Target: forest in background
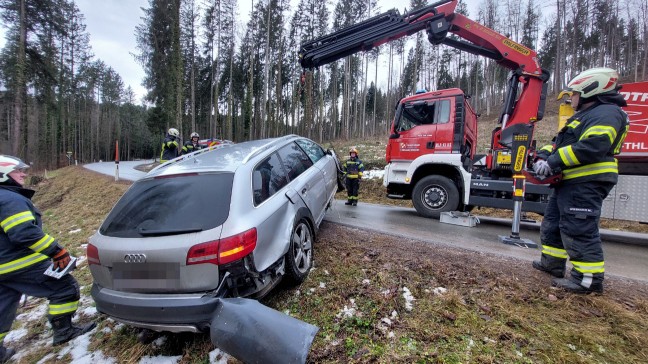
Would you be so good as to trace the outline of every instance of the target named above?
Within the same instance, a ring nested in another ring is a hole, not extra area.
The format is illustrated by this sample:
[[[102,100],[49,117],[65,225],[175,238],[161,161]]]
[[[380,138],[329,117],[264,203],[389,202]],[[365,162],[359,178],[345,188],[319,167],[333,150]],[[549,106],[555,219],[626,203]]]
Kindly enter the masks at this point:
[[[41,169],[67,165],[66,151],[78,162],[114,159],[114,141],[120,141],[120,159],[151,158],[159,154],[159,146],[167,128],[176,126],[185,138],[194,130],[205,136],[240,141],[295,133],[320,141],[385,135],[397,101],[420,87],[435,89],[459,87],[472,96],[473,107],[485,117],[498,115],[508,71],[490,60],[443,46],[431,46],[423,32],[384,45],[366,53],[354,55],[304,74],[297,60],[300,44],[389,10],[380,8],[376,0],[299,1],[279,0],[253,1],[247,23],[241,23],[236,0],[149,0],[141,22],[134,31],[139,51],[134,55],[118,55],[140,63],[147,74],[143,82],[148,92],[144,100],[136,100],[133,91],[111,67],[93,55],[83,15],[72,0],[0,0],[0,15],[7,30],[5,47],[0,50],[0,152],[18,155]],[[498,0],[480,0],[475,14],[470,14],[462,1],[456,11],[538,52],[541,65],[551,72],[550,92],[559,91],[569,79],[582,70],[599,65],[618,69],[624,82],[647,80],[648,38],[648,0]],[[408,10],[427,5],[426,0],[410,0]]]

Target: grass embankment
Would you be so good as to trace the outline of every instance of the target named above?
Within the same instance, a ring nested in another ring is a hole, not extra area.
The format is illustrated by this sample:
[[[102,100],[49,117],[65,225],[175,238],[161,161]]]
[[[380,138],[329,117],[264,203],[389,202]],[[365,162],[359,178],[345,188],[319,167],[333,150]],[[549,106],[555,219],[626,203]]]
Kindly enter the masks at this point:
[[[324,223],[314,247],[316,267],[301,286],[293,289],[282,288],[266,300],[266,304],[320,327],[309,357],[310,362],[360,362],[401,363],[422,362],[455,363],[481,362],[514,363],[629,363],[648,362],[648,287],[643,283],[609,279],[603,296],[574,296],[549,288],[549,277],[533,270],[524,262],[384,236]],[[37,187],[36,204],[43,210],[46,229],[77,255],[85,255],[83,245],[128,186],[77,167],[70,167],[59,171]],[[152,344],[144,345],[137,342],[137,331],[100,316],[93,316],[99,327],[90,338],[89,350],[122,363],[135,363],[148,356],[179,356],[180,363],[206,363],[213,348],[207,335],[169,334]],[[14,330],[28,329],[28,333],[18,342],[12,344],[25,354],[18,362],[33,363],[45,358],[47,363],[66,363],[72,361],[74,354],[51,346],[51,333],[43,317],[33,321],[19,320],[14,325]],[[93,303],[89,295],[91,279],[85,262],[74,274],[82,287],[82,312],[92,312]],[[29,299],[29,306],[20,308],[20,313],[33,314],[45,301]],[[81,320],[86,321],[90,318],[80,313]]]

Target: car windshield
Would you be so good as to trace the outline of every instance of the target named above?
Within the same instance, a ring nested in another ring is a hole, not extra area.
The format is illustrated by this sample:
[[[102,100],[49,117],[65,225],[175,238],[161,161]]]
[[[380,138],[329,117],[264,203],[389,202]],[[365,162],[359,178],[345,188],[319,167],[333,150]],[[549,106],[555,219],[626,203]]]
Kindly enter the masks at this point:
[[[116,204],[100,228],[100,233],[107,236],[118,237],[136,237],[170,235],[194,232],[211,229],[221,225],[228,218],[234,173],[193,174],[172,176],[163,176],[136,182]]]

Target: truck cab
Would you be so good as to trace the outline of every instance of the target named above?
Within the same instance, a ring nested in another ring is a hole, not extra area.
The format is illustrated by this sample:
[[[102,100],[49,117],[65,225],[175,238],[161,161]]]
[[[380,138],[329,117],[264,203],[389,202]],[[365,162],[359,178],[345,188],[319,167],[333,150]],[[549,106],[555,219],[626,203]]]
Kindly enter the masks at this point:
[[[384,183],[389,198],[412,199],[418,212],[430,217],[438,217],[440,212],[456,210],[466,200],[458,195],[467,192],[471,176],[470,167],[476,152],[477,136],[477,116],[463,91],[457,88],[419,93],[400,100],[390,130],[390,137],[387,145],[386,156],[387,163]],[[418,183],[423,179],[427,180],[422,185]]]

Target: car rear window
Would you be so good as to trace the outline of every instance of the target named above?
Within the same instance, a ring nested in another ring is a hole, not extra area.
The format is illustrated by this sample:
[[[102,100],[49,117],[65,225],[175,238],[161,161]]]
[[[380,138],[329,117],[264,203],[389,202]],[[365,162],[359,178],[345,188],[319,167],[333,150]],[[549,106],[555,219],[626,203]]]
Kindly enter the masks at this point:
[[[193,232],[211,229],[221,225],[228,218],[234,173],[228,173],[211,174],[194,174],[171,176],[163,176],[152,179],[138,181],[125,193],[112,210],[100,228],[100,233],[107,236],[118,237],[133,237],[169,235]]]

